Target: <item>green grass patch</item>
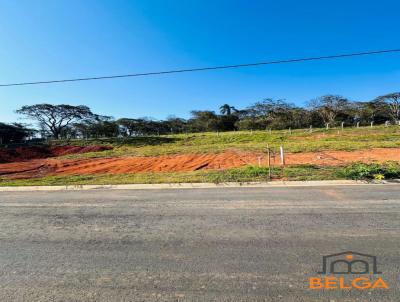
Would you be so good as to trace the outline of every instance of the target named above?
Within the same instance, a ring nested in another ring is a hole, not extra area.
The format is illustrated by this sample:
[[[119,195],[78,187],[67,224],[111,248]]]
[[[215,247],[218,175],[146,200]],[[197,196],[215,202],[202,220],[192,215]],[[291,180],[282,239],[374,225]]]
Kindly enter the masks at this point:
[[[291,134],[284,130],[274,131],[240,131],[216,133],[177,134],[176,135],[143,137],[121,138],[114,138],[62,141],[52,142],[56,144],[91,145],[105,145],[114,146],[113,150],[92,153],[68,155],[67,158],[80,158],[126,156],[150,156],[192,153],[216,153],[231,149],[235,149],[244,151],[265,152],[267,145],[276,150],[282,144],[287,152],[312,152],[326,150],[337,150],[350,151],[370,148],[389,147],[400,147],[400,126],[382,127],[372,128],[368,127],[337,129],[314,129],[314,133],[309,133],[307,129],[292,130]]]
[[[239,182],[262,182],[272,180],[295,180],[299,181],[316,180],[332,180],[341,179],[370,180],[375,179],[379,180],[400,178],[400,163],[394,162],[389,162],[382,164],[373,163],[371,164],[357,163],[351,164],[345,167],[327,167],[312,165],[300,165],[285,167],[274,167],[271,171],[271,180],[269,177],[269,171],[267,167],[249,166],[234,169],[201,171],[170,173],[140,173],[118,174],[85,175],[63,176],[53,176],[31,179],[11,180],[0,177],[0,186],[32,186],[55,185],[94,185],[117,184],[147,184],[170,183],[197,183],[201,182],[210,183]]]
[[[119,174],[87,175],[65,176],[52,176],[40,178],[15,180],[0,179],[0,186],[31,186],[54,185],[84,185],[89,184],[93,185],[112,184],[146,184],[169,183],[197,183],[201,182],[212,183],[237,182],[261,182],[270,180],[268,167],[248,166],[240,168],[224,170],[197,171],[191,172],[169,173],[141,173]],[[297,180],[336,179],[339,177],[338,172],[340,168],[331,167],[327,168],[309,165],[297,166],[281,168],[274,168],[271,170],[272,180],[284,179],[291,180]]]

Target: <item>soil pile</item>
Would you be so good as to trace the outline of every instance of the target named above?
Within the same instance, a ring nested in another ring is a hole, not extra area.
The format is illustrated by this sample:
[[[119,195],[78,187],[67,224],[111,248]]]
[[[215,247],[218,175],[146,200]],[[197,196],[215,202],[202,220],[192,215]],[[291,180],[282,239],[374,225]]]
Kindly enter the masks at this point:
[[[257,155],[253,153],[249,153],[232,151],[225,151],[227,152],[216,154],[186,154],[167,156],[135,157],[99,158],[95,159],[69,160],[64,161],[52,160],[46,162],[56,174],[68,175],[87,174],[104,174],[108,173],[117,174],[141,172],[184,172],[208,169],[216,170],[221,169],[225,169],[242,166],[254,163],[257,159]]]
[[[50,148],[51,154],[52,152],[52,157],[62,156],[70,154],[84,153],[93,152],[99,152],[113,149],[112,147],[108,146],[53,146]]]
[[[0,163],[7,163],[25,161],[35,159],[41,159],[45,158],[61,156],[71,154],[93,152],[97,152],[112,149],[112,147],[104,146],[33,146],[29,147],[21,147],[14,149],[8,149],[0,148]]]
[[[258,158],[257,154],[251,153],[228,151],[220,154],[187,154],[168,156],[138,157],[93,158],[85,159],[38,159],[22,162],[17,162],[0,164],[0,177],[5,177],[14,179],[33,178],[41,177],[51,175],[78,175],[105,174],[109,173],[116,174],[146,172],[184,172],[208,169],[225,169],[247,165],[256,162]]]

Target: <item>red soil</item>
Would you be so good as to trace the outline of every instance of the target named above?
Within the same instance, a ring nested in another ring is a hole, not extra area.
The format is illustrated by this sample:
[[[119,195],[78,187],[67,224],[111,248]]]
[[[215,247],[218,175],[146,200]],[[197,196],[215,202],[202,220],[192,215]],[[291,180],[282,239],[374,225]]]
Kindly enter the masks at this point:
[[[111,173],[116,174],[140,172],[183,172],[207,169],[224,169],[241,166],[253,163],[256,159],[256,155],[249,153],[240,153],[232,151],[228,151],[220,154],[188,154],[168,156],[146,157],[124,157],[110,158],[88,159],[76,161],[72,160],[67,162],[53,161],[49,163],[57,174],[70,175],[78,173],[80,174],[100,174]]]
[[[49,175],[65,175],[114,174],[148,172],[183,172],[210,169],[213,170],[233,168],[251,164],[258,164],[259,160],[261,165],[266,166],[266,160],[265,155],[254,153],[248,153],[232,151],[228,151],[218,154],[188,154],[168,156],[146,157],[127,157],[105,158],[83,159],[39,159],[23,162],[0,164],[0,176],[4,176],[8,178],[31,178]],[[379,162],[383,162],[391,160],[396,161],[400,161],[400,148],[378,148],[374,149],[355,151],[334,151],[298,153],[286,154],[286,165],[309,164],[313,164],[325,166],[337,166],[356,161],[369,162],[375,161]],[[273,165],[278,166],[280,162],[279,158],[276,158],[271,161]]]
[[[400,161],[400,148],[375,148],[371,149],[352,151],[327,151],[315,152],[298,153],[288,154],[286,158],[286,164],[290,165],[303,164],[312,164],[326,166],[339,166],[351,163],[352,162],[362,162],[366,163],[373,162],[377,162],[382,163],[388,161]]]
[[[0,164],[0,175],[7,176],[7,178],[26,178],[41,177],[47,175],[76,175],[99,174],[107,174],[105,173],[117,174],[141,172],[178,172],[193,171],[205,169],[224,169],[241,166],[253,163],[258,157],[254,154],[229,151],[221,154],[191,154],[168,156],[146,157],[127,157],[105,158],[79,159],[40,159],[23,162]]]
[[[17,162],[35,159],[54,157],[78,153],[96,152],[101,151],[112,149],[112,147],[102,146],[87,146],[85,147],[79,146],[32,146],[30,147],[19,147],[14,150],[4,149],[0,149],[0,163],[6,163]]]

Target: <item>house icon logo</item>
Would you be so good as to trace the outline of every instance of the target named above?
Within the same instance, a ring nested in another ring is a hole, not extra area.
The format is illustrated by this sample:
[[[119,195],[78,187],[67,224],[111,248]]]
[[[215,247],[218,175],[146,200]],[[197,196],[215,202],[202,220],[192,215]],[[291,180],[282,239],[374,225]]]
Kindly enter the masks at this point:
[[[309,288],[313,290],[358,290],[381,289],[387,289],[390,287],[383,277],[378,275],[383,273],[378,270],[377,257],[372,255],[350,251],[349,251],[323,256],[322,261],[322,270],[317,273],[321,275],[319,276],[309,277]]]
[[[333,275],[342,274],[382,274],[378,271],[377,264],[377,258],[376,256],[360,253],[349,251],[323,256],[322,263],[322,271],[318,272],[320,274],[335,274]]]

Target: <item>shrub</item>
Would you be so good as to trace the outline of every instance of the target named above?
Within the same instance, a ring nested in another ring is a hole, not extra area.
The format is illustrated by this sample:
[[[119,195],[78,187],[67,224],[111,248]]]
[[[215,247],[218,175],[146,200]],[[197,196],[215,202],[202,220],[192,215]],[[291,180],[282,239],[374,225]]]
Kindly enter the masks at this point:
[[[400,178],[400,164],[396,162],[388,162],[383,164],[373,163],[368,164],[364,163],[355,163],[342,169],[342,173],[345,178],[357,180],[366,179],[374,179],[378,180]]]

